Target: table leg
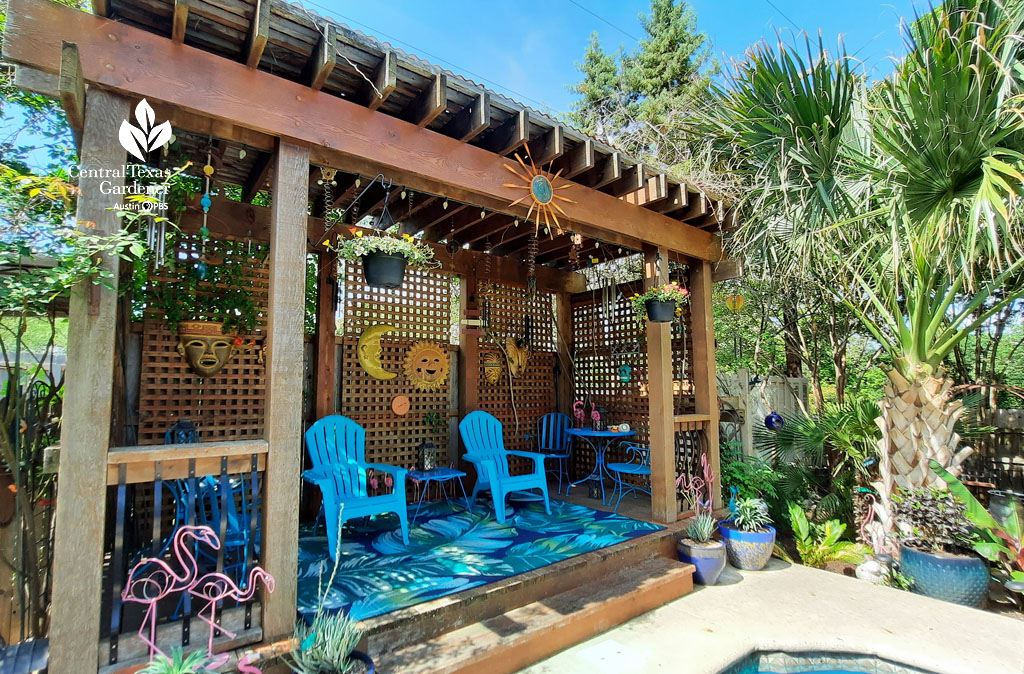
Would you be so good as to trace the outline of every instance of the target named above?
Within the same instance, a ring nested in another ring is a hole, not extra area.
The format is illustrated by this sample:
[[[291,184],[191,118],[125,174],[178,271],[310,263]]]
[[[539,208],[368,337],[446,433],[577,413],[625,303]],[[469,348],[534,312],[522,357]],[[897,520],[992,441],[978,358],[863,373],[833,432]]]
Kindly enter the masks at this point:
[[[457,478],[460,488],[463,493],[464,500],[465,500],[468,512],[473,513],[472,506],[464,488],[464,486],[461,475]]]
[[[417,507],[413,519],[414,523],[418,518],[423,500],[430,482],[430,480],[425,480],[421,486],[419,499],[417,503]]]

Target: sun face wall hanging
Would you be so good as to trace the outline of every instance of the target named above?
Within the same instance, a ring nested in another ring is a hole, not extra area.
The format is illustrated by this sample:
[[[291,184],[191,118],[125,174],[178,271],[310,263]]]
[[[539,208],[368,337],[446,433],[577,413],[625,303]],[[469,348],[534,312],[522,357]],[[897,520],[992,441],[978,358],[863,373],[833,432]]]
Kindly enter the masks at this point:
[[[558,184],[561,170],[553,175],[535,165],[527,143],[525,150],[530,163],[528,167],[518,153],[514,155],[522,172],[516,166],[504,164],[505,168],[522,180],[524,184],[506,183],[502,186],[518,189],[527,189],[527,194],[509,204],[510,208],[530,199],[530,206],[525,220],[529,220],[536,210],[535,231],[539,233],[541,222],[545,227],[545,233],[551,235],[563,233],[556,213],[569,217],[557,202],[575,203],[574,201],[557,193],[558,191],[572,187],[572,183]]]
[[[404,371],[406,376],[418,391],[432,391],[443,387],[447,381],[450,369],[450,363],[447,351],[443,346],[432,342],[421,341],[413,344],[407,352],[404,367]]]

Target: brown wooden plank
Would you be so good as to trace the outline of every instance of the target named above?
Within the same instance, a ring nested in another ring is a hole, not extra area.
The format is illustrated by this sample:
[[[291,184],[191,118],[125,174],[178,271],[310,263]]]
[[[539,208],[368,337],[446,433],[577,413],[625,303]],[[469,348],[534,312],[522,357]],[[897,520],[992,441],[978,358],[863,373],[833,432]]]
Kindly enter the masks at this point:
[[[418,191],[439,194],[522,217],[528,207],[508,205],[522,193],[502,185],[508,181],[507,161],[475,146],[432,132],[417,133],[405,122],[333,96],[310,96],[307,87],[259,70],[253,70],[200,50],[176,48],[169,40],[122,23],[113,22],[42,0],[12,0],[3,50],[8,61],[56,73],[59,67],[59,35],[78,43],[86,81],[163,103],[266,134],[286,136],[310,145],[313,163],[371,175],[385,170],[398,183]],[[638,250],[644,241],[703,259],[718,259],[721,245],[713,234],[677,224],[669,218],[600,193],[582,189],[568,191],[576,203],[566,205],[570,227],[581,234]],[[258,92],[275,92],[271,102]]]
[[[173,5],[172,31],[171,35],[172,41],[180,44],[184,42],[189,14],[191,0],[174,0]]]
[[[243,186],[242,194],[243,201],[251,203],[257,194],[264,189],[270,167],[272,164],[273,154],[268,152],[260,152],[256,158]]]
[[[373,86],[368,83],[364,82],[360,98],[362,103],[371,110],[377,110],[397,88],[397,72],[398,56],[396,52],[390,50],[385,52],[382,61],[372,76]]]
[[[256,0],[256,10],[244,56],[246,66],[253,69],[258,67],[268,40],[271,20],[270,0]]]
[[[490,127],[490,96],[487,91],[482,90],[477,93],[476,98],[448,121],[442,129],[442,133],[463,142],[468,142]]]
[[[92,13],[99,17],[106,18],[109,14],[109,0],[91,0],[90,4],[91,4]]]
[[[335,340],[337,331],[336,316],[338,293],[337,254],[330,251],[320,251],[318,259],[317,295],[317,306],[314,348],[314,416],[320,418],[337,412],[336,392],[337,354]]]
[[[305,281],[306,229],[294,225],[306,219],[309,149],[281,141],[275,158],[270,227],[269,269],[270,273],[267,372],[268,380],[265,437],[269,445],[265,481],[262,565],[277,581],[274,593],[263,592],[263,625],[266,638],[280,638],[291,634],[297,607],[298,507],[302,451],[301,442],[302,422],[301,418],[303,379],[302,368],[296,366],[303,361],[303,336]]]
[[[426,88],[417,96],[403,113],[404,119],[421,128],[426,127],[443,112],[447,104],[447,78],[445,74],[437,72]]]
[[[622,158],[620,152],[614,151],[606,156],[595,168],[580,176],[577,181],[594,189],[600,189],[622,178],[623,174]]]
[[[253,454],[268,453],[268,443],[264,440],[254,439],[238,441],[190,443],[171,445],[144,445],[120,447],[112,447],[107,456],[107,464],[113,466],[130,463],[150,463],[172,459],[208,458],[226,456],[249,456]]]
[[[193,472],[190,459],[171,457],[161,461],[161,478],[166,480],[187,478],[191,475],[216,475],[221,472],[222,456],[203,456],[195,459]],[[138,484],[153,483],[155,474],[155,464],[151,462],[133,462],[125,465],[125,484]],[[230,474],[244,474],[251,470],[251,455],[228,456],[226,472]],[[107,486],[119,484],[119,467],[115,465],[107,465]],[[257,456],[257,470],[264,471],[266,464],[266,453]]]
[[[75,141],[76,147],[81,150],[82,137],[85,115],[85,86],[78,49],[75,44],[67,42],[62,43],[60,72],[58,81],[59,97],[64,110]]]
[[[720,475],[719,420],[719,409],[717,393],[717,375],[715,355],[715,335],[712,296],[713,280],[710,262],[693,260],[690,264],[690,307],[695,398],[695,412],[709,417],[705,428],[710,466],[715,475]],[[721,489],[715,489],[714,509],[722,508]]]
[[[676,498],[675,433],[674,426],[672,349],[671,324],[648,322],[646,328],[648,368],[648,406],[651,464],[652,517],[657,521],[667,523],[676,521],[678,510]],[[644,283],[645,290],[668,282],[669,255],[667,249],[650,247],[645,250]]]
[[[740,258],[728,258],[713,264],[712,280],[716,283],[722,281],[742,278],[744,271],[743,260]]]
[[[321,34],[316,48],[311,55],[304,72],[303,79],[314,92],[320,90],[335,67],[337,60],[336,44],[337,40],[337,29],[333,23],[327,23],[319,27]]]
[[[56,508],[53,583],[60,591],[52,593],[49,670],[56,672],[95,672],[99,654],[98,647],[102,602],[105,507],[106,459],[110,438],[114,352],[117,304],[118,259],[106,259],[102,266],[109,271],[114,289],[99,289],[96,311],[90,312],[90,286],[84,283],[72,292],[69,313],[68,356],[58,478],[61,484],[60,507]],[[121,173],[127,155],[118,141],[118,128],[131,112],[130,102],[121,96],[98,90],[90,90],[86,102],[81,159],[82,170],[76,217],[83,230],[93,234],[114,233],[122,227],[114,209],[120,200],[101,189],[101,181],[120,187],[122,178],[95,177],[106,171]]]
[[[571,150],[555,160],[550,168],[551,171],[557,173],[561,176],[570,179],[594,168],[596,164],[596,159],[594,143],[593,139],[584,139]]]
[[[633,193],[644,188],[646,180],[643,164],[638,163],[632,166],[622,169],[620,177],[607,184],[600,189],[605,192],[620,197]]]
[[[687,191],[685,186],[675,183],[668,183],[668,192],[665,199],[657,203],[652,205],[653,209],[660,213],[668,213],[682,209],[687,205]]]
[[[482,146],[498,155],[506,155],[523,147],[529,139],[529,113],[524,109],[514,113],[509,119],[491,133],[483,142]]]

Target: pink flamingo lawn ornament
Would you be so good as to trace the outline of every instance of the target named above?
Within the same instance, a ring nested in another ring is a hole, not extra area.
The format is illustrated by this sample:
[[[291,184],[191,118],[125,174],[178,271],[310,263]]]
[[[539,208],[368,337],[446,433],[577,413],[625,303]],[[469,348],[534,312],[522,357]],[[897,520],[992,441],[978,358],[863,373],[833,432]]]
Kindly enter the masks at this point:
[[[601,426],[601,415],[597,408],[596,403],[592,402],[591,405],[591,414],[592,428],[595,430],[599,430]]]
[[[157,609],[158,602],[172,593],[191,590],[198,574],[197,562],[185,541],[187,537],[216,549],[220,548],[220,540],[209,526],[182,526],[173,536],[172,547],[181,572],[176,572],[165,561],[155,558],[144,558],[131,569],[121,596],[122,601],[138,603],[147,605],[147,609],[139,630],[140,639],[150,647],[150,660],[158,653],[164,655],[155,644]],[[143,572],[150,566],[156,567],[153,571],[143,576]]]
[[[198,617],[210,626],[208,652],[212,654],[214,634],[216,630],[230,639],[236,638],[235,634],[216,624],[216,604],[229,597],[240,603],[248,602],[255,595],[258,584],[261,580],[269,592],[273,592],[275,584],[274,578],[260,567],[253,567],[250,571],[244,589],[240,589],[230,578],[222,573],[209,573],[196,580],[188,590],[189,594],[197,598],[206,600],[208,616],[203,615],[204,608],[197,612]]]
[[[574,417],[576,418],[577,422],[579,428],[582,428],[585,418],[585,402],[581,400],[574,402],[573,407]]]

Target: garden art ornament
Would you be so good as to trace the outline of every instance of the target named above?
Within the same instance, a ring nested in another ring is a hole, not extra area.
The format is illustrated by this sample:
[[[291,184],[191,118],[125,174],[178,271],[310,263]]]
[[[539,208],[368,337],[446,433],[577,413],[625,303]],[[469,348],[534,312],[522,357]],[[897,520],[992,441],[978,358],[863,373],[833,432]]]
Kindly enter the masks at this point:
[[[488,351],[483,354],[481,358],[484,376],[486,382],[492,385],[498,384],[500,380],[503,368],[503,362],[500,354],[493,351]]]
[[[188,363],[193,372],[204,377],[214,375],[224,368],[233,354],[235,345],[241,343],[240,339],[223,334],[223,326],[219,323],[204,321],[183,321],[178,325],[179,340],[177,351]]]
[[[378,324],[365,329],[359,339],[357,346],[357,357],[364,370],[376,379],[388,380],[396,378],[398,373],[386,371],[381,362],[382,349],[381,338],[384,334],[397,330],[394,326],[387,324]]]
[[[404,370],[407,377],[418,391],[432,391],[442,388],[447,382],[450,369],[450,362],[446,347],[432,342],[423,341],[414,343],[408,350],[405,361]]]

